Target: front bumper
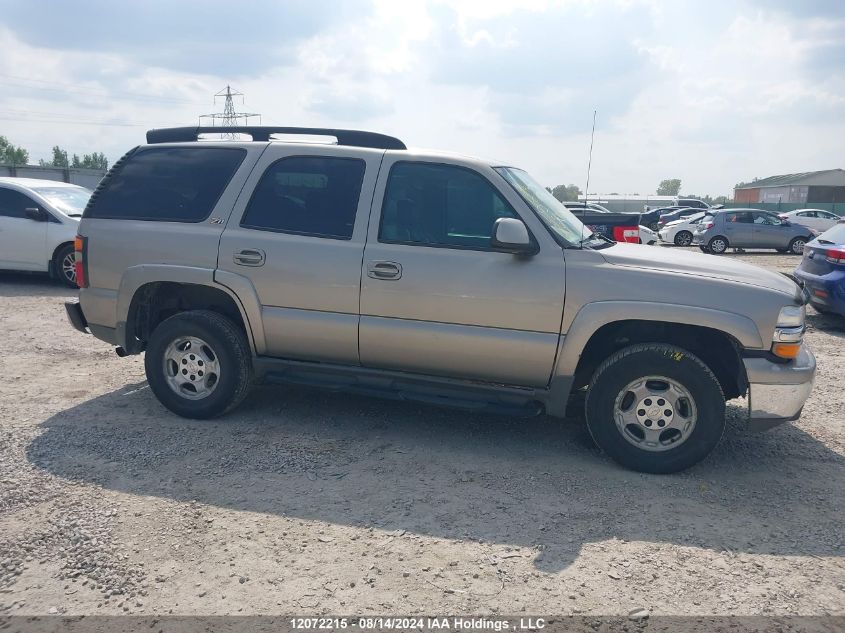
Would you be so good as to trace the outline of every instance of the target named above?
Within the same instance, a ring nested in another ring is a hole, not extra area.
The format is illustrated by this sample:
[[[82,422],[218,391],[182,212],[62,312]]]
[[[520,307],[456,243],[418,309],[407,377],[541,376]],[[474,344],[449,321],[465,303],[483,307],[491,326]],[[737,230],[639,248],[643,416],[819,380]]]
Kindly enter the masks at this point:
[[[793,421],[799,418],[803,407],[812,389],[816,368],[815,357],[805,342],[796,359],[788,363],[776,363],[766,358],[743,358],[749,384],[749,427],[753,430],[765,430],[785,422]]]

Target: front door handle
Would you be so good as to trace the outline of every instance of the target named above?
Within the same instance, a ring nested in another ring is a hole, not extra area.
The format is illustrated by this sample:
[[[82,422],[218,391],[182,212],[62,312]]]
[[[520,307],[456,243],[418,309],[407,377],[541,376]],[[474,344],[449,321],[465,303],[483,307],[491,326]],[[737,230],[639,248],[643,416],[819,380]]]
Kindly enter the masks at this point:
[[[393,280],[400,279],[402,275],[402,268],[399,263],[388,261],[372,261],[368,263],[367,271],[367,275],[373,279],[388,280]]]
[[[261,266],[265,263],[265,254],[263,250],[257,249],[244,249],[234,254],[234,262],[239,265],[256,267]]]

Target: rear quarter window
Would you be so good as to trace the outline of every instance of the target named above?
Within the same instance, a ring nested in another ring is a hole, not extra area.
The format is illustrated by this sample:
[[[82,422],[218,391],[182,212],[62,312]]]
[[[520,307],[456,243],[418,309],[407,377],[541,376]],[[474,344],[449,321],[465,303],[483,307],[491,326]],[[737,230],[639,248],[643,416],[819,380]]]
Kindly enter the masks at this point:
[[[211,213],[220,196],[245,157],[246,151],[240,148],[154,147],[141,149],[135,152],[108,174],[84,213],[84,218],[185,222],[199,222],[205,220]]]

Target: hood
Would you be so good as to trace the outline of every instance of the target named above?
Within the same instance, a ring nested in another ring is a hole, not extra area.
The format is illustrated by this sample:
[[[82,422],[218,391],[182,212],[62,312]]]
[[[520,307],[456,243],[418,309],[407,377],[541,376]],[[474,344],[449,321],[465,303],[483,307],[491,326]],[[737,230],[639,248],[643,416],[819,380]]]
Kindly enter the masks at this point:
[[[798,293],[798,286],[786,276],[766,270],[762,268],[726,257],[683,251],[678,249],[646,247],[630,244],[618,243],[613,246],[599,251],[609,264],[644,269],[657,270],[699,277],[703,277],[765,288],[782,293],[794,298]]]

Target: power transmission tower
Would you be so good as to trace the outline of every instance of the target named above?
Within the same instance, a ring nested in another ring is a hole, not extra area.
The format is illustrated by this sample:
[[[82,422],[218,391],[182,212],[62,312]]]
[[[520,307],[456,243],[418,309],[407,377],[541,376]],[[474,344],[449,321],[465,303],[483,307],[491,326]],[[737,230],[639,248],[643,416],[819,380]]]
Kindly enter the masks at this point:
[[[199,125],[203,126],[203,119],[210,120],[212,126],[216,126],[220,120],[220,126],[238,126],[242,120],[245,125],[249,125],[250,118],[257,117],[260,125],[261,121],[261,115],[257,113],[252,113],[236,112],[234,104],[234,97],[244,97],[243,93],[237,91],[233,91],[228,84],[225,89],[220,91],[214,95],[214,103],[217,104],[217,98],[225,98],[223,113],[212,113],[199,116]],[[233,139],[237,138],[237,134],[233,133],[223,133],[220,138],[226,138]]]

